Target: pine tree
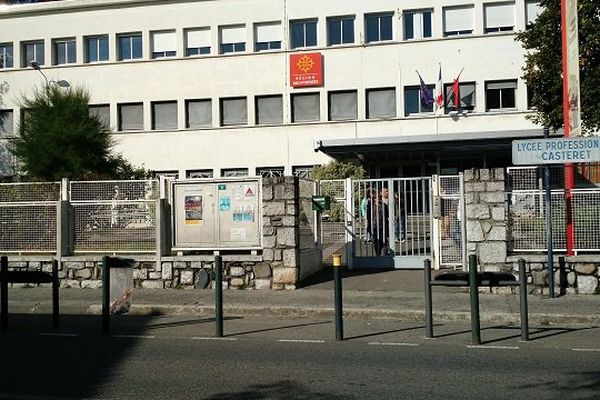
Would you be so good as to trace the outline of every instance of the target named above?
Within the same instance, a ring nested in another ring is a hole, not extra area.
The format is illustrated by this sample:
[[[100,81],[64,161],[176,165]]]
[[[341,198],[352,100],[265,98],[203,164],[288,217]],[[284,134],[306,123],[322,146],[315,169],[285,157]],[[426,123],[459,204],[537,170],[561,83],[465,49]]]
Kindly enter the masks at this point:
[[[97,117],[89,114],[89,94],[82,88],[61,88],[55,85],[50,85],[34,91],[32,98],[22,98],[20,106],[25,110],[19,126],[19,136],[15,140],[10,150],[18,157],[22,169],[31,179],[48,180],[58,180],[64,177],[72,179],[124,179],[139,178],[147,174],[145,170],[133,167],[119,155],[113,155],[111,151],[113,143],[110,131],[104,128]]]

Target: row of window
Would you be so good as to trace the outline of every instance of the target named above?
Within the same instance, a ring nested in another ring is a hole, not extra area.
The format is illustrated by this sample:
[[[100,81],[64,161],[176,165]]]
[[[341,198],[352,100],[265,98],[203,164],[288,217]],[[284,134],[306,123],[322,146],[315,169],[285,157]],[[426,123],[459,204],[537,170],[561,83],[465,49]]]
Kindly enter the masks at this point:
[[[485,33],[513,31],[515,26],[515,2],[484,3],[484,27]],[[443,7],[443,36],[471,34],[474,28],[474,4]],[[402,12],[404,40],[431,38],[433,34],[433,8],[422,10],[406,10]],[[371,43],[394,40],[393,17],[395,12],[384,12],[364,15],[364,42]],[[355,22],[356,16],[327,17],[327,45],[331,46],[356,43]],[[280,22],[254,23],[254,52],[282,49],[283,30]],[[289,44],[291,49],[317,47],[318,19],[291,20]],[[247,52],[247,30],[246,25],[219,26],[219,54]],[[195,28],[184,29],[184,51],[186,57],[212,54],[212,40],[210,27]],[[116,60],[121,61],[139,59],[143,58],[143,40],[141,31],[136,33],[116,34]],[[153,59],[172,57],[177,57],[177,34],[175,30],[150,32],[150,52]],[[104,35],[84,36],[84,63],[109,61],[109,35]],[[52,39],[52,65],[72,64],[77,62],[76,38]],[[28,67],[33,60],[40,65],[45,65],[44,40],[21,42],[21,67]],[[0,68],[12,68],[14,64],[13,43],[0,43]],[[539,13],[539,0],[526,2],[525,12],[527,23],[533,22]]]
[[[487,111],[502,110],[516,110],[516,100],[517,80],[489,81],[485,83],[485,103]],[[397,116],[395,88],[376,88],[365,90],[366,119],[393,118]],[[328,121],[354,120],[358,118],[358,96],[356,90],[328,91]],[[292,94],[290,100],[292,123],[321,121],[320,92]],[[283,95],[278,95],[254,96],[255,112],[255,124],[260,125],[274,125],[283,123]],[[219,98],[219,126],[248,125],[248,97]],[[213,128],[213,108],[211,99],[185,99],[185,128]],[[420,86],[406,86],[404,90],[404,116],[434,112],[433,86],[427,86],[427,94],[423,93]],[[179,128],[178,113],[178,101],[167,101],[151,102],[151,130],[174,130]],[[455,98],[451,84],[445,84],[446,101],[444,110],[447,114],[453,111],[466,112],[474,111],[476,104],[475,82],[464,82],[459,85],[458,101]],[[117,105],[117,131],[144,131],[144,104],[140,103],[122,103]],[[0,133],[10,136],[13,132],[13,119],[12,110],[0,110]],[[110,105],[90,105],[90,111],[100,119],[108,130],[110,126]]]
[[[255,176],[267,177],[280,177],[284,176],[285,168],[282,166],[274,166],[270,167],[259,167],[255,168],[254,173]],[[219,177],[245,177],[250,175],[250,171],[249,168],[223,168],[219,170]],[[185,170],[185,177],[189,179],[204,178],[211,178],[215,177],[214,169],[198,169],[194,170]],[[309,178],[310,172],[314,166],[312,165],[303,165],[299,166],[292,166],[292,175],[302,178]],[[179,171],[173,170],[155,171],[155,177],[179,178]]]

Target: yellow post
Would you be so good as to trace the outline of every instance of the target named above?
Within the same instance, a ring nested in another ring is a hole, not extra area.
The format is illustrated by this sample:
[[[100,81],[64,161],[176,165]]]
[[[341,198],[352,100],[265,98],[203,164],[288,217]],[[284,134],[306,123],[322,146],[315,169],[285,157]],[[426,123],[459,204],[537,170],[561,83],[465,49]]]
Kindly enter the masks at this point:
[[[333,267],[340,267],[342,263],[342,255],[340,254],[334,254],[333,253],[332,258]]]
[[[336,340],[340,341],[343,340],[343,323],[342,300],[342,258],[341,254],[333,254],[332,258],[334,281],[334,296],[335,308],[336,336]]]

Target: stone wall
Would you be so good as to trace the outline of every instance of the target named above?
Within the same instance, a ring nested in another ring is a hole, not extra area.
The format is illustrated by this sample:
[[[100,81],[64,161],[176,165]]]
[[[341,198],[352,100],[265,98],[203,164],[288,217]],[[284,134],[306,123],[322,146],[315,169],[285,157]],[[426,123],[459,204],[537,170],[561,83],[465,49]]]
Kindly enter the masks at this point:
[[[478,255],[479,262],[483,271],[498,271],[506,268],[507,252],[507,223],[505,203],[505,178],[504,169],[472,169],[464,172],[467,239],[467,251],[470,255],[474,253]]]
[[[300,218],[299,179],[294,177],[263,178],[262,195],[263,226],[262,251],[248,252],[227,251],[221,253],[224,265],[223,278],[223,287],[233,289],[295,289],[302,279],[321,268],[320,254],[310,263],[300,262]],[[214,254],[165,256],[145,255],[126,255],[122,257],[135,259],[133,269],[134,285],[139,288],[179,288],[186,289],[215,287]],[[59,269],[60,287],[79,288],[101,288],[101,254],[62,257]],[[40,270],[51,271],[51,257],[10,256],[8,266],[12,269]],[[312,252],[321,250],[313,247]]]

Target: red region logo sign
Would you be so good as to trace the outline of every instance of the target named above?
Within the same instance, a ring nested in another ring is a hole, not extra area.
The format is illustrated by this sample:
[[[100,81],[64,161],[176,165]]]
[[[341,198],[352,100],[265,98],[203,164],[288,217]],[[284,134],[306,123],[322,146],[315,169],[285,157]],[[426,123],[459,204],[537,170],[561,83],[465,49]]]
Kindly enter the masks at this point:
[[[290,85],[295,88],[302,87],[308,87],[323,86],[323,80],[322,57],[321,53],[303,53],[301,54],[294,54],[290,55]]]

